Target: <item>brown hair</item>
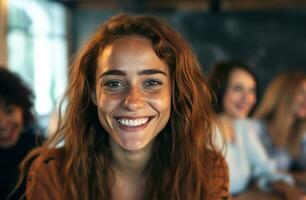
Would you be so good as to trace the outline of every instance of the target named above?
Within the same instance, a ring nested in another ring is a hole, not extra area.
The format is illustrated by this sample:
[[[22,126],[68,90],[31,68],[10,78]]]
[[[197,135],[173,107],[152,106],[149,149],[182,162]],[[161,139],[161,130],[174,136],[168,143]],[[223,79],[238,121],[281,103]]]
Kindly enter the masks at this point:
[[[221,61],[215,64],[209,74],[208,81],[210,86],[216,97],[213,102],[214,109],[217,113],[221,113],[224,112],[223,103],[223,99],[226,92],[228,88],[229,81],[233,71],[238,70],[243,70],[249,74],[253,79],[255,81],[256,91],[256,102],[258,102],[259,94],[259,83],[256,75],[254,71],[249,66],[242,62],[237,60],[230,60],[228,61]],[[256,104],[255,104],[248,115],[252,115],[256,107]]]
[[[99,122],[96,106],[91,102],[91,94],[95,87],[95,75],[97,67],[97,60],[106,46],[119,38],[130,35],[138,35],[151,41],[152,46],[157,56],[169,66],[172,82],[171,114],[169,122],[154,141],[152,155],[147,168],[148,176],[145,191],[145,199],[192,199],[196,200],[207,199],[207,183],[206,179],[210,176],[209,172],[214,168],[214,164],[220,157],[210,158],[217,153],[212,141],[212,128],[216,119],[211,108],[211,94],[203,77],[197,59],[185,40],[165,23],[155,17],[143,16],[133,16],[122,14],[110,19],[94,34],[76,58],[70,69],[70,83],[66,95],[68,104],[65,116],[60,120],[59,129],[51,139],[41,148],[31,153],[23,164],[23,168],[29,168],[29,162],[34,157],[48,151],[63,139],[65,143],[64,147],[65,155],[63,170],[66,184],[67,199],[80,199],[84,200],[95,199],[111,199],[111,185],[114,179],[110,164],[112,157],[108,141],[108,135]],[[40,166],[38,161],[36,166],[32,166],[34,170]]]
[[[254,115],[257,118],[265,120],[267,123],[268,129],[274,143],[278,146],[288,148],[293,157],[298,156],[300,149],[299,150],[302,133],[302,127],[305,126],[305,121],[299,120],[295,118],[293,110],[294,100],[302,84],[306,79],[305,73],[301,71],[295,71],[291,72],[284,72],[277,75],[271,82],[268,86],[265,92],[262,100],[259,106]]]
[[[18,74],[12,72],[1,66],[0,67],[0,104],[3,104],[2,103],[6,106],[10,105],[14,105],[22,109],[23,113],[23,120],[25,128],[27,128],[33,126],[36,122],[34,114],[34,95],[33,93],[28,86],[21,78]]]

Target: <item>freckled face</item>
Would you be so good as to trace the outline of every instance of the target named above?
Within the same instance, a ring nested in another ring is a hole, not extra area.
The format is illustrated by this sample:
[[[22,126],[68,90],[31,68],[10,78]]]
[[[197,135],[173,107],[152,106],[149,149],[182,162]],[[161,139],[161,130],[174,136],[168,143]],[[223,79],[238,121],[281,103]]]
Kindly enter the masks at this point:
[[[301,119],[305,119],[306,117],[306,79],[302,84],[295,97],[294,106],[294,111],[297,118]]]
[[[154,51],[149,40],[138,36],[127,36],[116,40],[105,48],[98,60],[98,66],[96,76],[96,92],[94,99],[98,108],[98,113],[101,124],[111,137],[110,138],[111,145],[116,145],[126,150],[133,151],[139,151],[149,146],[154,139],[166,125],[169,119],[171,104],[171,83],[169,71],[167,65],[161,61]]]
[[[20,136],[23,126],[23,112],[21,108],[17,106],[13,105],[6,105],[2,102],[0,105],[0,148],[9,148],[15,145],[17,142]]]
[[[234,118],[243,118],[247,117],[249,113],[255,104],[256,102],[256,83],[252,76],[246,71],[241,69],[235,69],[231,74],[229,80],[228,86],[225,93],[223,101],[224,114]]]

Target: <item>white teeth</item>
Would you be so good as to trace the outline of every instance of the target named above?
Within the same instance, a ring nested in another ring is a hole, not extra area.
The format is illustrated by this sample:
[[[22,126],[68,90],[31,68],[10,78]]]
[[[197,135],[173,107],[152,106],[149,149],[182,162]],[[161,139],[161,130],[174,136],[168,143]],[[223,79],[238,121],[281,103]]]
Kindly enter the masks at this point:
[[[134,127],[142,125],[148,122],[149,118],[150,117],[145,117],[147,118],[132,119],[128,119],[120,118],[119,117],[117,121],[121,124],[125,126]]]

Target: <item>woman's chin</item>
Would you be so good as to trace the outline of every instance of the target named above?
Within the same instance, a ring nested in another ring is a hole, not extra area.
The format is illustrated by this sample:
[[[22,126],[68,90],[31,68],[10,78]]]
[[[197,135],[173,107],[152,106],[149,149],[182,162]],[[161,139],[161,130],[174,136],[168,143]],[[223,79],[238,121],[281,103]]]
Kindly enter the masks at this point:
[[[145,148],[145,146],[142,142],[134,141],[128,141],[130,142],[126,142],[121,145],[121,147],[128,151],[138,151]]]
[[[17,131],[15,131],[11,133],[8,136],[4,137],[0,137],[0,148],[10,148],[16,145],[18,141],[19,137],[19,132]]]

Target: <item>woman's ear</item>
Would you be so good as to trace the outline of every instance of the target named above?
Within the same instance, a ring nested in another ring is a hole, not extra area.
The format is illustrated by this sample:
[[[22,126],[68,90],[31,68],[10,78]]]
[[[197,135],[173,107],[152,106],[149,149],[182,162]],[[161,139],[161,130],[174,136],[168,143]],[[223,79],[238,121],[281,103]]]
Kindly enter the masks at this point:
[[[97,105],[97,101],[95,92],[92,92],[91,95],[91,100],[94,105]]]

